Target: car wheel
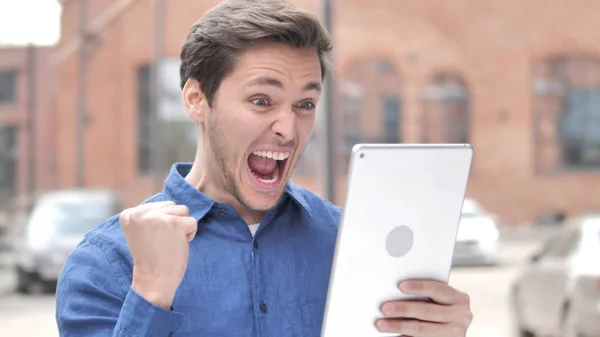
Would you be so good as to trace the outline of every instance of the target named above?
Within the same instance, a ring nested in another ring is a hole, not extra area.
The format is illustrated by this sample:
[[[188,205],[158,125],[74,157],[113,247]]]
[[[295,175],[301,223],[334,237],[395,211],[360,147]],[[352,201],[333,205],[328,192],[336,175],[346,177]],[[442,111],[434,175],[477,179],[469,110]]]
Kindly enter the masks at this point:
[[[32,278],[33,278],[31,274],[19,268],[16,269],[17,277],[17,285],[16,289],[18,293],[24,294],[29,293],[31,283],[33,282]]]
[[[523,328],[518,322],[514,324],[515,331],[514,334],[515,337],[535,337],[535,334]]]
[[[18,293],[25,294],[43,294],[48,292],[48,286],[44,281],[40,279],[34,274],[27,272],[21,268],[17,268],[17,285],[16,289]]]
[[[571,308],[571,306],[567,304],[563,311],[563,315],[561,331],[561,337],[581,337],[577,329],[576,314],[575,310]]]

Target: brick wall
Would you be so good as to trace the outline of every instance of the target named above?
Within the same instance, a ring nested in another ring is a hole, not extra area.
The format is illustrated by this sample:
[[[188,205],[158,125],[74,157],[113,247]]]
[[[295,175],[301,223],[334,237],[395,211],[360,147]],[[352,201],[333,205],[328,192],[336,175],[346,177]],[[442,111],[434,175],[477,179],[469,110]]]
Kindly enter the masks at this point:
[[[7,71],[16,71],[15,101],[7,104],[0,104],[0,125],[15,127],[16,131],[15,147],[16,169],[15,194],[10,197],[20,197],[29,192],[29,146],[28,111],[30,71],[28,64],[28,55],[34,55],[34,110],[34,127],[35,133],[34,158],[35,190],[41,191],[53,188],[55,184],[55,177],[57,169],[54,134],[56,130],[55,119],[56,108],[55,103],[57,84],[56,70],[48,65],[48,58],[52,51],[51,47],[42,47],[36,48],[34,54],[29,54],[26,47],[7,46],[0,48],[0,69]]]
[[[529,222],[541,211],[551,209],[561,210],[573,215],[586,210],[600,207],[600,174],[595,172],[565,172],[549,174],[536,173],[533,114],[532,67],[535,62],[559,55],[600,55],[600,23],[594,16],[600,9],[600,3],[582,0],[570,1],[549,0],[515,1],[493,0],[422,1],[418,0],[335,0],[336,77],[340,80],[364,86],[362,115],[364,137],[381,136],[382,124],[378,96],[384,94],[395,95],[400,101],[401,111],[400,134],[404,142],[418,142],[423,139],[422,114],[428,109],[422,100],[423,90],[440,74],[453,74],[463,81],[468,92],[470,130],[469,137],[477,153],[468,193],[509,223]],[[88,108],[92,118],[86,139],[86,182],[91,186],[115,186],[128,191],[127,204],[137,203],[154,191],[148,178],[137,174],[136,68],[151,61],[153,50],[153,1],[137,0],[101,33],[102,43],[90,65],[88,87],[90,91]],[[58,178],[62,186],[74,185],[75,169],[75,128],[76,58],[74,54],[61,62],[59,68],[61,82],[58,103],[58,156],[61,163]],[[165,11],[166,23],[165,55],[176,57],[189,28],[216,1],[169,0]],[[76,2],[67,2],[63,19],[64,37],[73,36],[77,20]],[[312,11],[320,10],[317,0],[299,0],[294,2]],[[320,191],[313,179],[298,177],[299,182]],[[376,74],[377,64],[385,64],[388,69]],[[343,178],[339,187],[338,203],[342,202]]]

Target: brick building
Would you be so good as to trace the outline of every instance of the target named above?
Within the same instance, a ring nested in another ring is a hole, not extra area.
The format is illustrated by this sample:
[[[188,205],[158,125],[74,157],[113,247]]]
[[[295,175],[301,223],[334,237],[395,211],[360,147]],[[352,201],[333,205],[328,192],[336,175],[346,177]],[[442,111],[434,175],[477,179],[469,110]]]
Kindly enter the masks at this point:
[[[56,171],[55,150],[55,101],[57,85],[56,68],[49,66],[48,59],[52,51],[51,47],[38,47],[2,46],[0,50],[0,209],[4,210],[12,205],[8,200],[17,200],[21,197],[26,197],[33,192],[54,188]],[[30,133],[32,127],[36,132]]]
[[[531,221],[542,211],[562,211],[570,215],[600,208],[600,43],[600,23],[594,15],[600,10],[600,2],[581,0],[512,1],[492,0],[421,1],[416,0],[335,1],[334,30],[338,90],[336,104],[339,188],[338,203],[342,202],[346,159],[349,147],[357,141],[422,142],[472,142],[476,155],[468,193],[510,224]],[[85,140],[85,180],[87,186],[112,186],[122,189],[127,204],[137,203],[157,189],[149,174],[148,119],[152,96],[149,86],[149,69],[154,53],[154,0],[88,0],[90,25],[95,45],[88,73],[88,112],[90,117]],[[63,1],[62,39],[54,58],[60,77],[57,123],[58,181],[61,187],[75,184],[76,168],[74,128],[76,119],[78,1]],[[169,0],[164,11],[164,49],[159,51],[171,62],[171,82],[177,81],[176,64],[181,45],[192,23],[218,1]],[[182,125],[173,123],[164,127],[167,141],[164,152],[170,155],[169,159],[192,160],[190,149],[194,146],[182,138]],[[297,182],[320,191],[315,179],[318,152],[314,143],[307,151],[295,177]],[[320,9],[318,0],[295,0],[296,4],[315,12]],[[179,142],[189,144],[180,154],[167,150]],[[165,83],[175,91],[177,83]]]

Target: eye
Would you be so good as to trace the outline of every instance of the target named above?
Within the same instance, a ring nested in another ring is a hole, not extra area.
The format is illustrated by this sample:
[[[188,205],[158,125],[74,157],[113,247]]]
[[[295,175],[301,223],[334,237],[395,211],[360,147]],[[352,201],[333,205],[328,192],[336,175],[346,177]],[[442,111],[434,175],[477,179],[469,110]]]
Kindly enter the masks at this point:
[[[255,105],[257,106],[264,107],[269,106],[269,102],[267,99],[263,98],[255,98],[257,99],[252,99],[250,102]]]
[[[315,108],[315,106],[312,102],[306,101],[308,102],[303,102],[298,105],[299,108],[307,110],[311,110]]]

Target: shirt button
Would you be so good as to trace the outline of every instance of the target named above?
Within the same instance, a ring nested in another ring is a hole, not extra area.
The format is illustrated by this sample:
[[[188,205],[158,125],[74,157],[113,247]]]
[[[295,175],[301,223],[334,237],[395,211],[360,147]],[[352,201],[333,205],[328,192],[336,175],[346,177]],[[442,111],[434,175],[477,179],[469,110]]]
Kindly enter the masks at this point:
[[[262,302],[261,302],[259,306],[261,312],[266,313],[267,311],[267,306],[266,301]]]

